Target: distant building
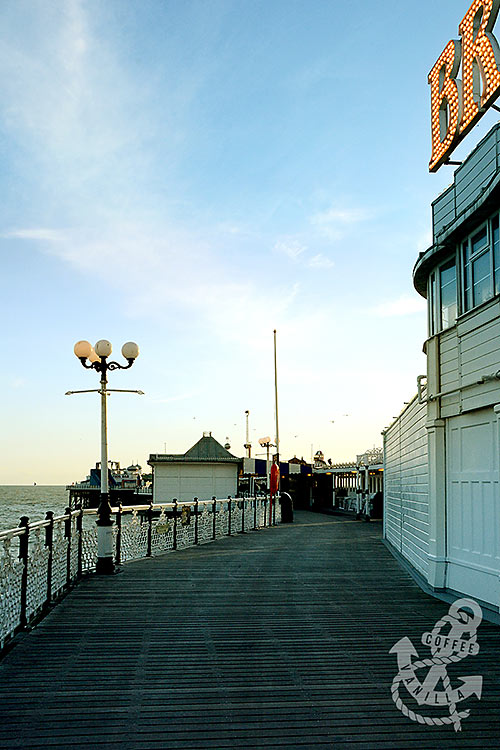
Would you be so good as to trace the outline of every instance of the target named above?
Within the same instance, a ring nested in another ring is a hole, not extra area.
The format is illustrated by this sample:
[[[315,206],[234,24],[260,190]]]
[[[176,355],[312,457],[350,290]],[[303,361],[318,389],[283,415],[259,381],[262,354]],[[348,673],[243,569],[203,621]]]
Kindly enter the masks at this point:
[[[155,503],[170,502],[175,498],[180,501],[187,501],[197,497],[201,500],[210,499],[214,496],[218,498],[236,497],[238,477],[241,460],[231,454],[207,432],[198,442],[184,454],[151,454],[147,463],[153,468],[153,499]]]
[[[329,465],[327,463],[325,460],[324,453],[320,450],[318,450],[314,455],[314,469],[318,469],[325,468]]]
[[[314,467],[314,474],[316,478],[322,477],[331,477],[332,501],[333,507],[344,510],[360,512],[366,500],[370,500],[372,510],[377,518],[381,516],[382,511],[381,502],[378,506],[378,496],[382,497],[383,483],[383,452],[381,448],[374,448],[357,455],[355,461],[348,461],[340,463],[334,463],[329,459],[327,465]],[[377,495],[377,508],[373,507],[373,497]]]

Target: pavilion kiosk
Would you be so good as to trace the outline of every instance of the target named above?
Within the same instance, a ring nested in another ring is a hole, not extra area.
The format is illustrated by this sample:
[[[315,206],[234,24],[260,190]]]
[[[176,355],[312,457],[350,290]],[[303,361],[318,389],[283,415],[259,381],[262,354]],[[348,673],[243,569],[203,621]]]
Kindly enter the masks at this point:
[[[220,498],[235,497],[237,493],[238,473],[243,460],[234,456],[217,441],[210,432],[205,432],[199,441],[183,454],[151,454],[147,463],[153,468],[153,503],[171,502],[174,497],[180,502],[191,501],[196,496],[201,500],[210,499],[214,496]]]

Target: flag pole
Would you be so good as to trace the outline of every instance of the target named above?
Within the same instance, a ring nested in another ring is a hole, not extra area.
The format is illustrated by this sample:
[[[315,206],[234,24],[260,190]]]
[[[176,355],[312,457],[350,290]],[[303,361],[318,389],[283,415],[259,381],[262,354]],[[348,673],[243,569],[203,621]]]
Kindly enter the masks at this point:
[[[275,407],[276,429],[276,461],[279,465],[279,455],[280,451],[279,446],[279,434],[278,411],[278,393],[277,370],[277,361],[276,338],[276,328],[274,331],[274,362],[275,384]]]
[[[280,474],[279,461],[280,450],[279,445],[279,431],[278,408],[278,394],[277,371],[277,358],[276,335],[276,328],[273,332],[274,340],[274,364],[275,386],[275,414],[276,424],[275,422],[276,430],[276,453],[275,462],[277,469],[276,486],[273,486],[273,482],[271,482],[270,507],[270,518],[269,523],[272,523],[273,504],[275,501],[275,495],[278,490]]]

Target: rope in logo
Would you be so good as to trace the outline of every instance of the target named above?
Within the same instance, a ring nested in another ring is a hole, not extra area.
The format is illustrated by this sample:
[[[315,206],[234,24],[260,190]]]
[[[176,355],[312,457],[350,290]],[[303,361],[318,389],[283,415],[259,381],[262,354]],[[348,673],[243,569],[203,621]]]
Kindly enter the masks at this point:
[[[448,614],[435,623],[429,639],[432,658],[420,660],[412,663],[410,658],[411,670],[414,672],[421,668],[430,667],[429,672],[436,667],[445,667],[439,671],[442,681],[450,716],[432,718],[416,712],[407,707],[399,695],[399,689],[400,683],[408,679],[402,668],[395,677],[391,687],[392,698],[399,710],[410,719],[421,724],[439,726],[453,724],[455,731],[461,731],[461,721],[469,716],[470,710],[458,711],[451,683],[446,669],[446,665],[459,662],[468,656],[471,652],[477,653],[479,649],[478,645],[474,650],[477,639],[476,631],[482,619],[482,610],[475,601],[467,599],[460,599],[450,606]],[[453,655],[453,640],[458,641],[466,633],[471,633],[466,642],[469,647],[469,653],[458,653]],[[441,630],[445,625],[450,625],[450,629],[447,639],[440,636]],[[470,615],[462,609],[465,606],[474,613]]]

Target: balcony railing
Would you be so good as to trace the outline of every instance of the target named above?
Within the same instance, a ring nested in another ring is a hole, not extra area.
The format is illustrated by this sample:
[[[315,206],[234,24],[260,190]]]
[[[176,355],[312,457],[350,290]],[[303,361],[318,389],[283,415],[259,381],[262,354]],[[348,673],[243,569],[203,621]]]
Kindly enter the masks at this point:
[[[65,515],[56,517],[49,511],[46,519],[35,523],[29,523],[28,517],[22,517],[20,527],[0,532],[0,651],[17,632],[34,624],[85,575],[94,572],[97,560],[97,511],[93,509],[68,509]],[[117,565],[212,541],[223,536],[255,530],[281,521],[281,510],[279,502],[273,504],[270,520],[268,499],[264,497],[246,499],[230,498],[204,501],[180,502],[113,507],[114,558]]]

